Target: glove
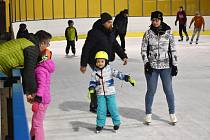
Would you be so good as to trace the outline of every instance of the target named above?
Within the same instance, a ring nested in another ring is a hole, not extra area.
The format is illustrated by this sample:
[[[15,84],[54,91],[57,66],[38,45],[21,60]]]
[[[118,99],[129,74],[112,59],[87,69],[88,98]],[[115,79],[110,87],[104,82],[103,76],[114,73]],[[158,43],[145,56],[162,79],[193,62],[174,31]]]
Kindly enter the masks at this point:
[[[95,88],[91,86],[91,87],[88,88],[88,97],[90,100],[91,94],[95,94],[96,93]]]
[[[147,74],[151,74],[153,70],[149,62],[147,62],[144,67],[145,69],[145,73]]]
[[[177,66],[172,65],[171,76],[176,76],[178,72]]]
[[[125,81],[128,82],[133,86],[137,85],[136,84],[136,80],[134,79],[130,76],[129,75],[125,75]]]
[[[39,103],[38,102],[34,102],[32,106],[32,110],[33,112],[37,112],[39,108]]]

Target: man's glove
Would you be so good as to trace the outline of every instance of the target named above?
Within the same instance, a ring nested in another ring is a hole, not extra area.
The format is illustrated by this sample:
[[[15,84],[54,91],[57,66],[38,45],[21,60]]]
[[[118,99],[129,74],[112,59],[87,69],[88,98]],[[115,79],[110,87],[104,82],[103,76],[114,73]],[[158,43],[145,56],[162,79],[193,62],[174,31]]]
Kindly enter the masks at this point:
[[[171,74],[171,76],[176,76],[178,72],[177,66],[172,65]]]
[[[147,74],[151,74],[153,70],[149,62],[147,62],[144,67],[145,69],[145,73]]]
[[[39,103],[38,102],[34,102],[32,106],[32,110],[33,112],[37,112],[39,108]]]
[[[125,75],[125,81],[128,82],[133,86],[137,85],[136,84],[136,80],[134,79],[130,76],[129,75]]]
[[[95,88],[91,86],[91,87],[88,88],[88,97],[90,100],[91,94],[95,94],[96,93]]]

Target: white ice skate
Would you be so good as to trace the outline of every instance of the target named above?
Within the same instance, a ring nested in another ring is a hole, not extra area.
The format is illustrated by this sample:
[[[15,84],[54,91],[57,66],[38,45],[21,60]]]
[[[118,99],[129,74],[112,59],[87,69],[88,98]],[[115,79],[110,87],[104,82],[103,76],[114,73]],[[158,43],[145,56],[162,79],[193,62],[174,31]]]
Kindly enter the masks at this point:
[[[152,118],[152,114],[146,114],[146,117],[144,119],[144,124],[149,125],[151,122]]]
[[[175,125],[177,123],[177,119],[175,114],[169,114],[170,118],[170,123],[171,125]]]

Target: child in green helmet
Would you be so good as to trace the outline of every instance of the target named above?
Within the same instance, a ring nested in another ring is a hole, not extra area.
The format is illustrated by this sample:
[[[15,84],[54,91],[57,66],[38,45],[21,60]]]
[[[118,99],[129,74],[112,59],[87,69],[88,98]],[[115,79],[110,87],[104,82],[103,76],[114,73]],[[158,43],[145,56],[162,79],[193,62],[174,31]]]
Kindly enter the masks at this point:
[[[91,79],[89,87],[89,94],[96,94],[97,96],[97,106],[98,104],[97,111],[97,118],[96,123],[97,121],[96,129],[96,133],[98,133],[102,130],[105,125],[107,109],[108,109],[111,115],[112,121],[114,125],[113,129],[116,131],[118,130],[121,123],[119,114],[116,102],[116,95],[115,97],[116,92],[115,90],[113,77],[119,78],[120,80],[124,80],[129,83],[133,86],[135,86],[136,82],[135,80],[128,75],[126,75],[114,69],[109,65],[109,61],[108,54],[104,51],[100,51],[96,53],[95,60],[95,66],[91,75]]]

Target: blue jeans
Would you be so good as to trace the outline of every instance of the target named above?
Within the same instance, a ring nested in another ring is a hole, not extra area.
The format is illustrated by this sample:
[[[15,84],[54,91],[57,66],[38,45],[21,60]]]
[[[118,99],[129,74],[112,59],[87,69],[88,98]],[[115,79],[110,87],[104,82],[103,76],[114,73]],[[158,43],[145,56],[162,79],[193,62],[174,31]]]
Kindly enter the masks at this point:
[[[169,110],[169,114],[171,114],[175,113],[174,96],[173,90],[172,87],[172,83],[171,68],[167,68],[169,69],[153,69],[153,72],[150,74],[145,74],[147,83],[147,90],[145,98],[145,102],[146,114],[151,114],[152,112],[152,107],[154,95],[156,91],[157,87],[158,80],[159,74],[162,81],[163,89],[166,96],[167,101]]]
[[[99,126],[104,127],[105,125],[106,119],[107,109],[107,107],[111,115],[112,121],[114,125],[120,125],[121,121],[120,120],[119,112],[116,104],[116,96],[114,95],[97,95],[97,105],[98,103],[97,112],[97,118],[96,122],[97,126]]]

